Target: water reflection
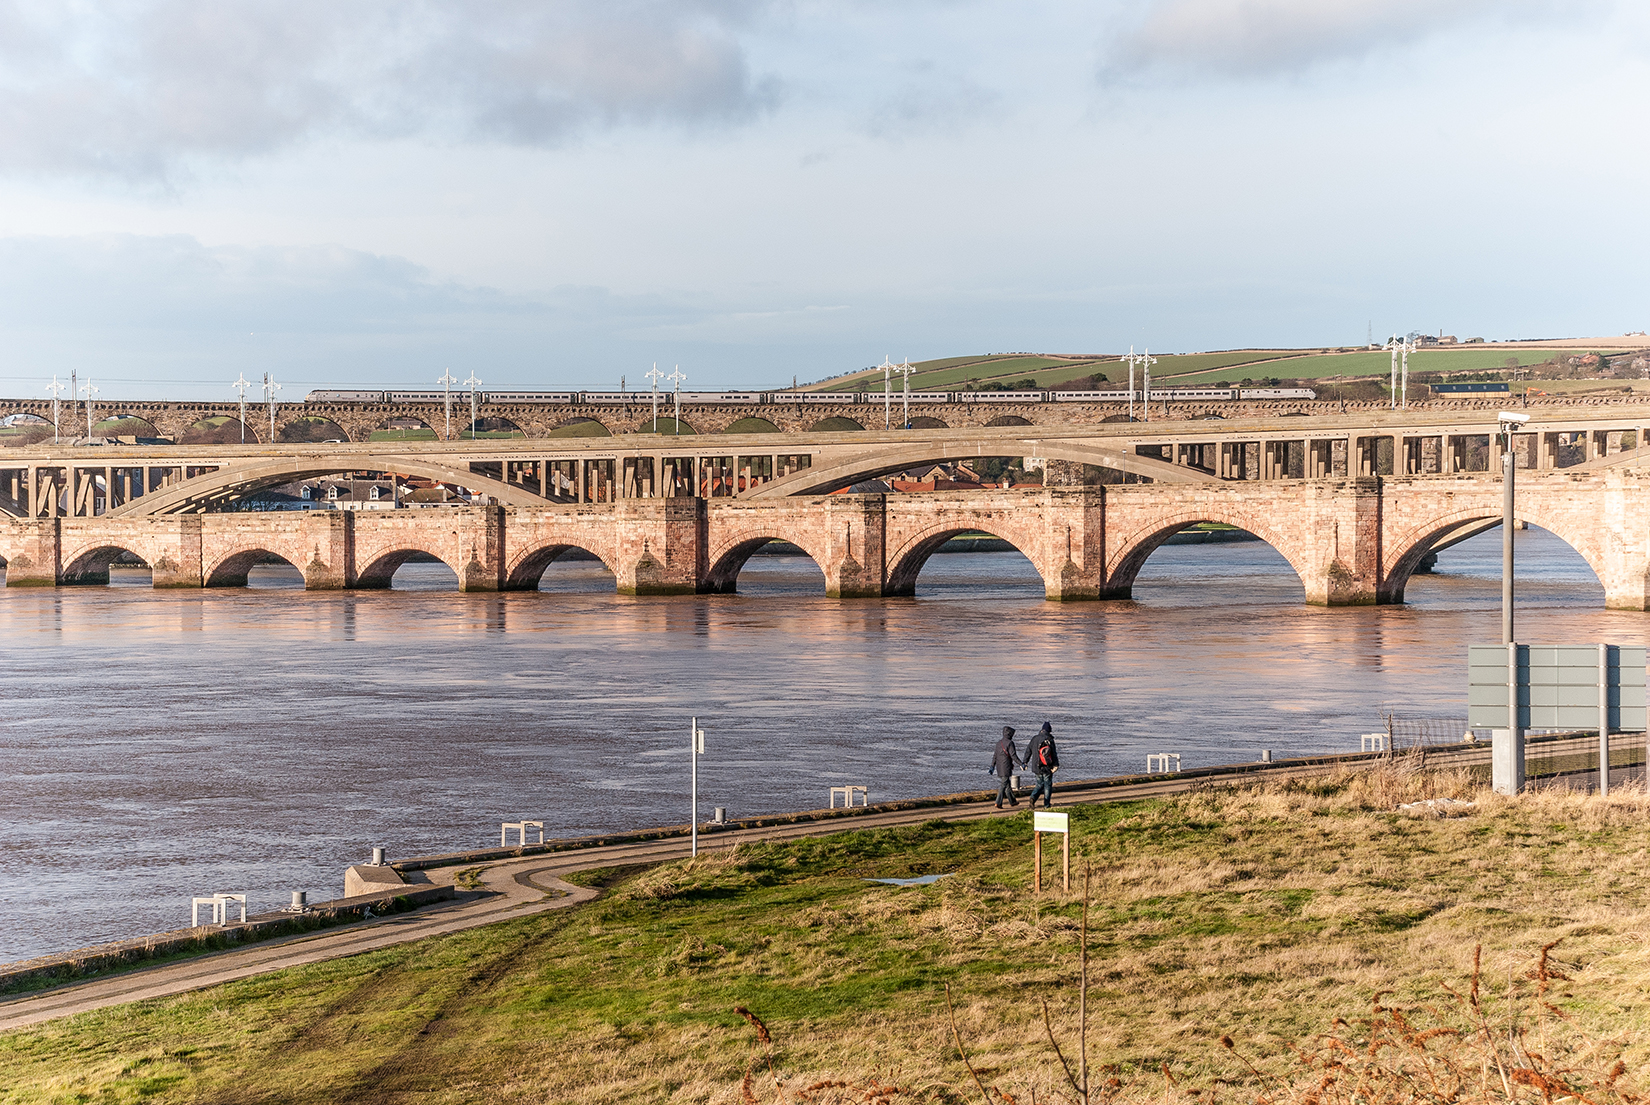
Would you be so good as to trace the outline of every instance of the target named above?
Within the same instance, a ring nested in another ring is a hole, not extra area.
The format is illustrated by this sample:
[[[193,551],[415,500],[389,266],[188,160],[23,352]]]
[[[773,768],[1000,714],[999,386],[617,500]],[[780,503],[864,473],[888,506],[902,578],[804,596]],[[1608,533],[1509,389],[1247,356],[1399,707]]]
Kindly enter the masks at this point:
[[[1072,777],[1140,771],[1147,751],[1179,751],[1189,766],[1304,751],[1353,749],[1386,709],[1431,717],[1460,715],[1466,644],[1499,636],[1499,536],[1493,532],[1444,553],[1439,574],[1414,580],[1406,607],[1325,610],[1305,606],[1294,571],[1264,543],[1163,547],[1146,562],[1131,602],[1047,604],[1038,575],[1018,553],[940,554],[927,563],[913,599],[828,601],[818,567],[805,557],[753,557],[736,595],[640,598],[615,595],[612,576],[596,561],[555,561],[539,593],[461,594],[444,564],[406,564],[388,592],[304,592],[295,568],[259,565],[244,588],[186,592],[123,586],[0,591],[1,766],[11,786],[0,814],[0,898],[7,912],[0,958],[10,959],[184,923],[190,894],[247,889],[256,908],[282,904],[291,889],[337,894],[343,866],[383,844],[393,856],[487,844],[501,820],[544,818],[551,833],[594,832],[686,819],[686,718],[697,713],[712,735],[700,775],[703,801],[740,815],[824,805],[828,785],[867,784],[874,800],[981,787],[997,727],[1053,721]],[[1536,530],[1518,534],[1523,579],[1521,620],[1530,638],[1645,643],[1646,614],[1602,610],[1602,592],[1587,566],[1563,542]]]

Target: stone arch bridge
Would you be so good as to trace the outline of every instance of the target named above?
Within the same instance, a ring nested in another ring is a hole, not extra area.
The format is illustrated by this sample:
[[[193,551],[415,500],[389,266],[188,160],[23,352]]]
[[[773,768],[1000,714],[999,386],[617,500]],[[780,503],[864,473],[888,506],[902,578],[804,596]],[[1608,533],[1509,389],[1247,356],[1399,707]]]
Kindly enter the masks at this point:
[[[294,564],[312,589],[387,587],[396,568],[415,554],[433,555],[452,567],[466,592],[535,589],[547,565],[570,549],[584,549],[603,560],[624,594],[731,592],[746,560],[769,540],[789,541],[811,556],[824,573],[828,594],[843,598],[910,595],[926,558],[957,533],[986,532],[1011,542],[1037,567],[1050,600],[1126,598],[1145,560],[1168,536],[1197,522],[1226,522],[1270,542],[1300,576],[1307,602],[1335,606],[1401,602],[1410,575],[1428,551],[1500,518],[1500,481],[1466,475],[1455,477],[1350,477],[1299,481],[1166,483],[964,493],[803,495],[766,499],[659,497],[579,504],[498,505],[396,510],[107,515],[16,519],[0,527],[8,586],[104,582],[112,561],[127,551],[151,566],[156,587],[244,586],[249,566],[273,554]],[[1610,608],[1650,609],[1650,472],[1628,466],[1574,472],[1532,473],[1520,479],[1517,515],[1566,539],[1597,573]]]

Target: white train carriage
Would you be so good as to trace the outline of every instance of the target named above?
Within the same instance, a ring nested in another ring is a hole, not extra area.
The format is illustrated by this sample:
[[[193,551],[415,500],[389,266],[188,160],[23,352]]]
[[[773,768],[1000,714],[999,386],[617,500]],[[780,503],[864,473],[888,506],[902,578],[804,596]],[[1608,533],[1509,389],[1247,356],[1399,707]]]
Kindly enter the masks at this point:
[[[529,391],[490,391],[484,394],[486,401],[494,404],[531,403],[573,403],[575,392]]]
[[[1084,390],[1080,391],[1053,391],[1048,394],[1051,402],[1128,402],[1132,393],[1126,390]],[[1133,394],[1138,397],[1139,391]]]
[[[860,395],[850,392],[815,392],[811,393],[795,392],[775,392],[770,394],[769,401],[775,403],[834,404],[852,405],[860,401]]]
[[[386,392],[369,390],[335,389],[337,390],[314,390],[306,394],[304,401],[320,403],[326,402],[337,403],[378,403],[386,401]]]
[[[680,400],[685,403],[710,404],[761,404],[763,394],[748,392],[681,392]],[[661,398],[675,398],[675,393],[662,391],[659,394]]]
[[[581,402],[588,405],[606,405],[627,404],[648,401],[651,393],[644,392],[639,394],[635,392],[595,392],[587,391],[579,394]]]
[[[1316,398],[1315,389],[1299,388],[1242,388],[1239,393],[1241,398],[1247,400],[1312,400]]]
[[[463,390],[448,392],[437,390],[424,390],[422,391],[390,391],[387,398],[392,402],[440,402],[449,397],[456,399],[462,396],[467,396],[468,392]]]
[[[952,401],[994,403],[1033,402],[1043,402],[1047,393],[1040,391],[966,391],[953,393],[957,397]]]
[[[1221,388],[1153,388],[1151,394],[1152,399],[1189,400],[1233,401],[1237,397],[1237,389],[1229,387]]]
[[[914,392],[907,393],[897,390],[891,393],[892,400],[899,401],[907,399],[912,402],[947,403],[954,401],[954,392]],[[884,397],[884,393],[867,393],[867,398],[872,401],[881,401]]]

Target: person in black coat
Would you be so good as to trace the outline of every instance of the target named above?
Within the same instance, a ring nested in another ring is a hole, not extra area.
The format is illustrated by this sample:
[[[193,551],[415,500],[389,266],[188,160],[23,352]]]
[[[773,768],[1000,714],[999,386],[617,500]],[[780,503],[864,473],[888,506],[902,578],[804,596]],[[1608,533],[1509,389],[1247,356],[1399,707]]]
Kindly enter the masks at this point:
[[[1014,806],[1018,806],[1018,800],[1013,791],[1013,773],[1015,767],[1024,767],[1026,762],[1020,758],[1013,739],[1015,731],[1012,727],[1003,726],[1002,735],[996,746],[991,770],[999,779],[999,788],[995,807],[1001,810],[1005,797]]]
[[[1059,766],[1059,760],[1050,722],[1045,721],[1028,749],[1026,762],[1036,774],[1037,783],[1031,798],[1031,805],[1035,806],[1039,794],[1044,796],[1045,808],[1052,806],[1053,777]]]

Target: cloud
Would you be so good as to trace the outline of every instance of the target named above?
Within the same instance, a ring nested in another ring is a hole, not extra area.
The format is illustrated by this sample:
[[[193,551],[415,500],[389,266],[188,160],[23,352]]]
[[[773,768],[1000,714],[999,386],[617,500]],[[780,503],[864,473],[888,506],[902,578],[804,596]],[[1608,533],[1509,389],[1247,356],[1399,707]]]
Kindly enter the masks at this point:
[[[864,127],[866,133],[878,138],[895,138],[956,131],[989,117],[999,109],[1001,95],[961,76],[929,75],[925,83],[908,83],[875,105]]]
[[[1101,81],[1112,81],[1155,72],[1189,76],[1252,77],[1302,71],[1323,62],[1357,58],[1376,50],[1411,43],[1476,22],[1492,20],[1513,23],[1542,19],[1557,11],[1555,0],[1148,0],[1134,9],[1134,18],[1103,49]]]
[[[753,74],[739,32],[764,15],[769,0],[559,0],[553,4],[528,0],[241,0],[137,0],[123,5],[47,0],[0,0],[0,165],[13,171],[164,177],[190,158],[253,156],[325,133],[555,146],[596,128],[635,125],[711,126],[753,118],[773,102],[777,84]]]

